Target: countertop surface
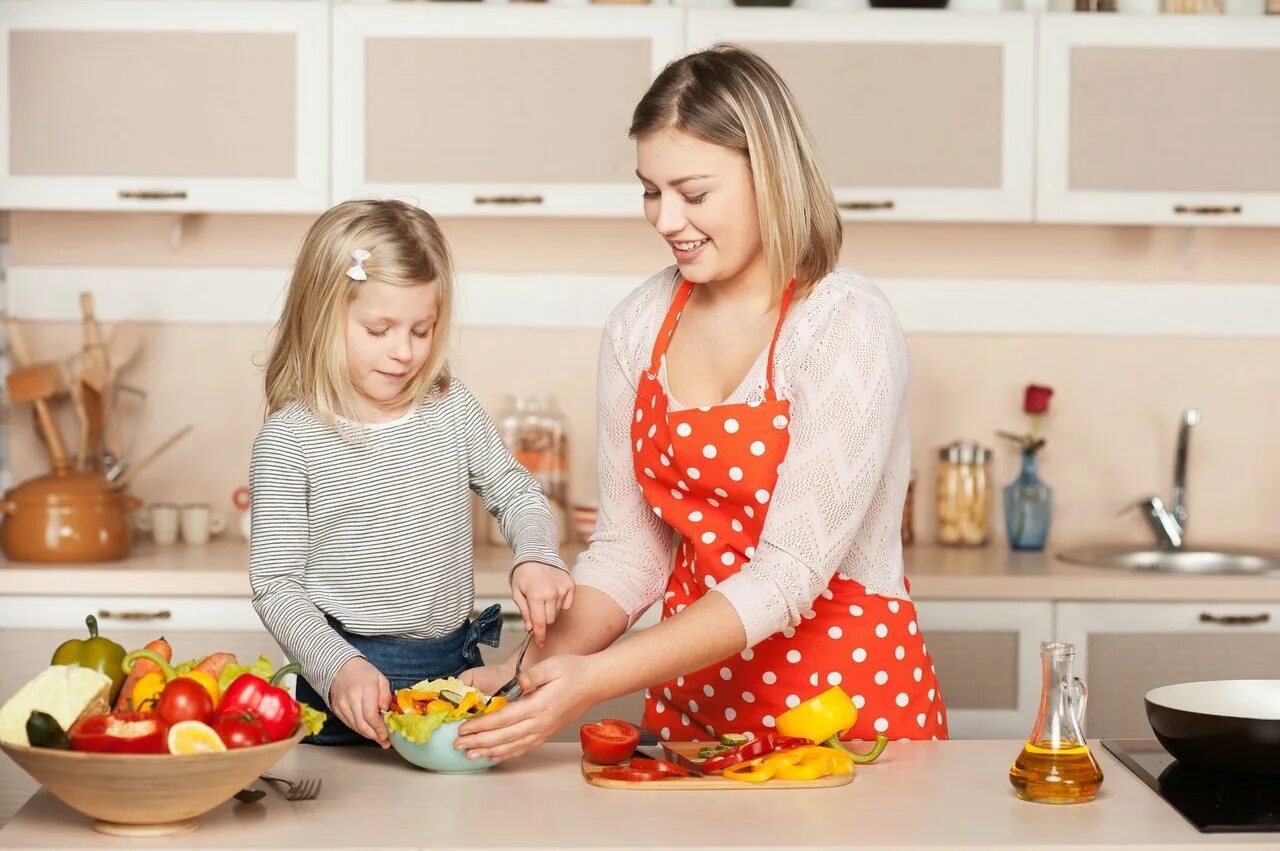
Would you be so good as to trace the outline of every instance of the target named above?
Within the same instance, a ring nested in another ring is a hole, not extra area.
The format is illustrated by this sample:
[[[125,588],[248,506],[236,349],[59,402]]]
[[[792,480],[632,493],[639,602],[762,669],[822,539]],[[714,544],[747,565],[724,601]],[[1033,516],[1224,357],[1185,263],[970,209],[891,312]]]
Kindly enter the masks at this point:
[[[915,600],[1044,600],[1194,602],[1221,601],[1280,602],[1280,572],[1265,576],[1205,576],[1149,573],[1072,565],[1054,557],[1061,548],[1039,553],[1013,552],[998,544],[983,548],[963,549],[917,546],[904,548],[904,562]],[[45,565],[0,561],[0,595],[103,595],[248,597],[248,546],[239,539],[225,538],[202,547],[138,545],[130,559],[93,565]],[[479,597],[506,597],[509,593],[507,577],[512,557],[506,548],[480,547],[476,548],[476,592]],[[582,547],[571,544],[563,552],[570,564]]]
[[[1093,803],[1069,806],[1038,805],[1017,800],[1007,780],[1009,764],[1023,743],[1016,741],[893,742],[877,765],[860,768],[852,785],[832,788],[795,790],[675,791],[605,790],[590,786],[580,777],[578,745],[552,744],[482,775],[438,776],[414,769],[389,750],[299,746],[272,770],[285,777],[317,776],[324,783],[318,800],[289,804],[274,790],[254,805],[230,802],[202,817],[197,831],[174,839],[128,840],[96,834],[89,821],[41,789],[0,833],[0,847],[47,848],[369,848],[402,849],[452,847],[495,849],[597,848],[887,848],[976,849],[1018,848],[1161,849],[1226,845],[1280,849],[1280,833],[1201,834],[1097,744],[1093,745],[1106,777],[1101,791]]]

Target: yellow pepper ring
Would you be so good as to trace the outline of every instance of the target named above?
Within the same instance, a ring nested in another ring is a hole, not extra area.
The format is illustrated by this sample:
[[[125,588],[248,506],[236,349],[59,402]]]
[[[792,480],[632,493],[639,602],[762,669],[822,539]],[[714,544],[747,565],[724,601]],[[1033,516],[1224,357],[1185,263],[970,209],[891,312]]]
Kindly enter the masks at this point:
[[[739,781],[757,783],[767,781],[775,775],[775,768],[764,762],[764,758],[758,758],[726,767],[722,773],[724,777]]]

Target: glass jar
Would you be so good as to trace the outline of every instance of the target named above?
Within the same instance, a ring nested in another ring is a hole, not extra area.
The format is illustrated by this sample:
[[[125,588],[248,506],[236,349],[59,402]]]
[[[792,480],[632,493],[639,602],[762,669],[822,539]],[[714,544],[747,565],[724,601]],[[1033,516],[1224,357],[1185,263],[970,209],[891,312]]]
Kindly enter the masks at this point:
[[[498,431],[505,445],[519,463],[537,480],[555,518],[560,545],[569,541],[568,504],[569,463],[566,419],[551,396],[522,395],[505,397],[505,405],[497,421]],[[507,543],[496,520],[490,516],[486,524],[486,540],[490,545],[503,546]]]
[[[990,462],[990,451],[975,443],[957,441],[941,449],[936,484],[937,542],[946,546],[983,546],[989,541],[992,498]]]

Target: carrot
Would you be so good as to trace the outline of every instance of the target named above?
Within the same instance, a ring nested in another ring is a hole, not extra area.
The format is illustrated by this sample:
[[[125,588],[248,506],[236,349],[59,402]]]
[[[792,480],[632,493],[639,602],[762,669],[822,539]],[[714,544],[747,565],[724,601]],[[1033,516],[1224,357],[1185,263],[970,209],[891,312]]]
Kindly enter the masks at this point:
[[[233,653],[225,652],[215,652],[205,657],[198,663],[193,670],[198,670],[209,674],[217,682],[227,665],[237,663],[237,658]]]
[[[132,709],[130,700],[134,687],[139,679],[147,673],[160,670],[159,666],[147,659],[138,659],[133,666],[121,688],[115,704],[113,708],[118,711]],[[160,655],[167,661],[172,661],[172,647],[163,636],[162,636],[146,644],[146,648]]]

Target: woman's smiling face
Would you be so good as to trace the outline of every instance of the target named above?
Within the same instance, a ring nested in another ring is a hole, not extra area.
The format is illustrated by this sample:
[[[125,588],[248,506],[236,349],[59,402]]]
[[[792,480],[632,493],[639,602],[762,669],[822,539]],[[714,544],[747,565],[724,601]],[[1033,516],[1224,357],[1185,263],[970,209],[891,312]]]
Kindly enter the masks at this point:
[[[700,140],[674,129],[666,129],[637,139],[637,174],[644,188],[644,209],[647,220],[670,245],[683,278],[700,283],[736,279],[749,269],[765,263],[752,176],[747,158],[736,151]]]

